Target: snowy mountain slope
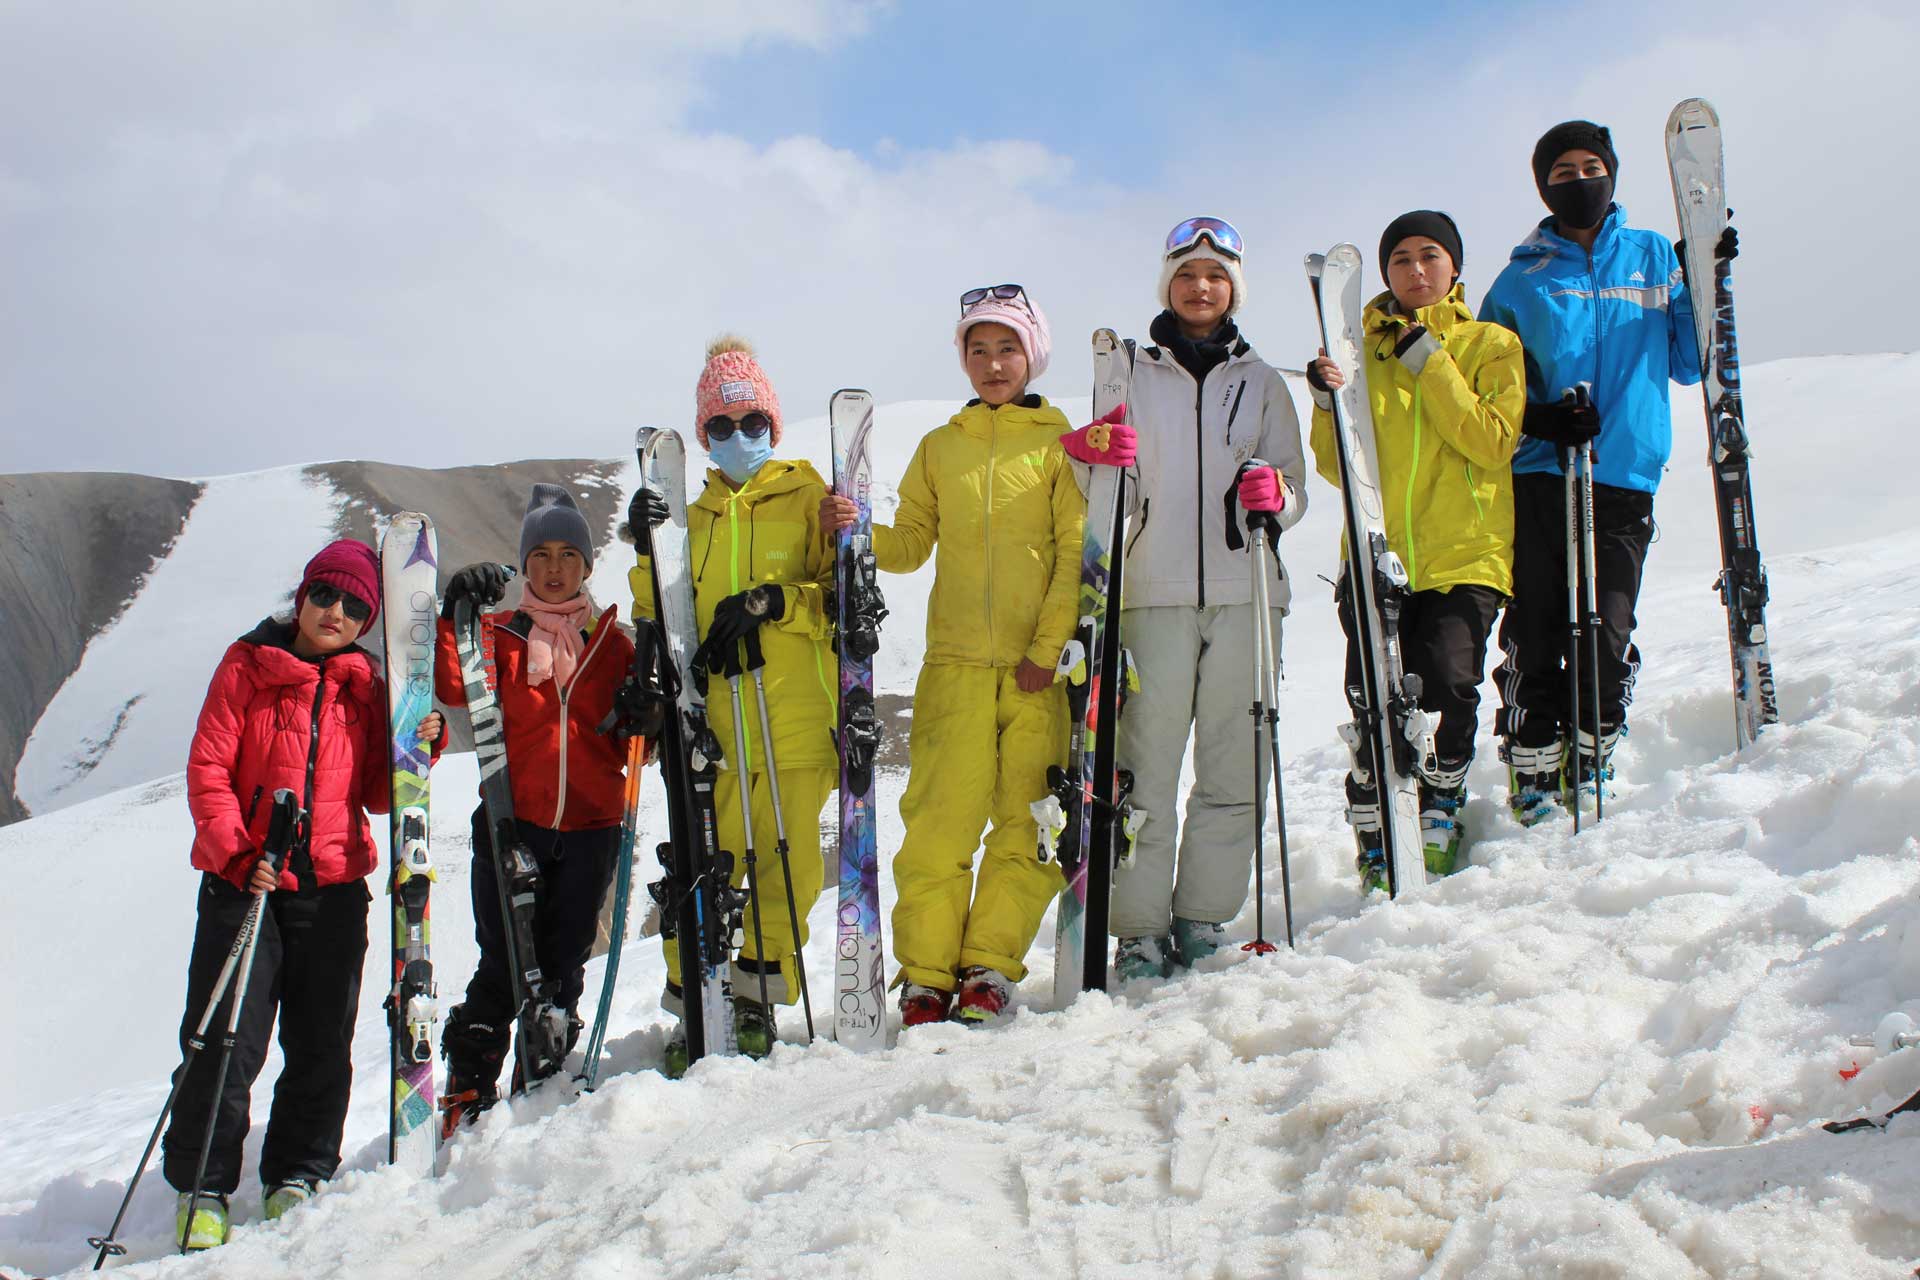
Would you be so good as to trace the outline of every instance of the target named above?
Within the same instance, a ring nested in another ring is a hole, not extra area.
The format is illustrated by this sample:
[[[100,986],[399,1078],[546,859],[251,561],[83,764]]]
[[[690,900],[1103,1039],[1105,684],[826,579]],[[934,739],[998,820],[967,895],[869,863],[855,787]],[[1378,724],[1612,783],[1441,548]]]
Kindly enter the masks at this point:
[[[592,1098],[540,1097],[495,1114],[455,1144],[445,1176],[426,1186],[379,1167],[384,1034],[373,983],[364,995],[347,1171],[313,1208],[276,1226],[244,1225],[219,1253],[136,1271],[250,1277],[318,1274],[512,1276],[871,1275],[1906,1276],[1920,1257],[1920,1116],[1880,1134],[1829,1137],[1809,1122],[1895,1101],[1920,1086],[1920,1055],[1847,1048],[1890,1008],[1920,1009],[1920,610],[1906,588],[1920,560],[1905,538],[1775,562],[1783,723],[1738,762],[1726,754],[1722,639],[1709,632],[1675,644],[1648,678],[1611,817],[1575,839],[1564,818],[1528,834],[1477,798],[1472,867],[1415,902],[1362,904],[1352,886],[1334,746],[1298,752],[1288,778],[1300,950],[1261,961],[1235,950],[1195,974],[1049,1010],[1050,930],[1043,930],[1020,1016],[1001,1030],[923,1029],[877,1058],[788,1044],[770,1064],[710,1061],[679,1085],[654,1074],[664,1034],[654,948],[636,943],[623,973],[609,1072]],[[10,988],[7,1026],[33,1026],[50,1051],[120,1063],[121,1085],[9,1116],[0,1127],[0,1264],[46,1274],[87,1261],[83,1237],[107,1221],[165,1087],[192,878],[130,881],[108,824],[149,825],[179,802],[165,783],[0,831],[0,861],[28,901],[65,887],[89,901],[132,900],[97,926],[120,945],[78,950],[47,911],[19,921],[33,950],[12,971],[57,950],[69,971],[66,1002]],[[451,999],[469,961],[458,834],[473,778],[457,759],[441,765],[435,838],[451,869],[436,900],[442,981]],[[127,1231],[137,1259],[163,1252],[170,1198],[150,1177]],[[894,814],[899,777],[886,778],[883,813]],[[255,1096],[263,1116],[272,1061]]]

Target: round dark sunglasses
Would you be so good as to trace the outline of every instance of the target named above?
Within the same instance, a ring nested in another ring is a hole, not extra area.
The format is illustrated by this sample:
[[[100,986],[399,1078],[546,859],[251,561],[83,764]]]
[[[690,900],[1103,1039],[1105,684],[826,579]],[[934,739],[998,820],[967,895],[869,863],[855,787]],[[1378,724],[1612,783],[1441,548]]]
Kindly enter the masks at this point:
[[[318,583],[309,588],[306,600],[323,611],[338,602],[347,618],[358,623],[364,623],[371,617],[372,607],[356,595],[326,583]]]
[[[963,317],[970,311],[990,298],[1007,301],[1017,298],[1032,312],[1031,302],[1026,296],[1023,286],[1015,283],[1005,283],[994,286],[986,286],[969,289],[960,296],[961,313]]]
[[[771,419],[763,412],[753,411],[737,422],[726,415],[715,415],[704,424],[709,441],[723,441],[729,439],[737,429],[743,435],[751,439],[757,439],[768,434],[771,428]]]

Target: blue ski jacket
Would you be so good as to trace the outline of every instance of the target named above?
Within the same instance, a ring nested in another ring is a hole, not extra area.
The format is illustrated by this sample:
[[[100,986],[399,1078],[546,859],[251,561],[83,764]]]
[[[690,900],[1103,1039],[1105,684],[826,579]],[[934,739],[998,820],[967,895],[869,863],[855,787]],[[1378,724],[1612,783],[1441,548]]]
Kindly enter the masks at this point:
[[[1603,424],[1596,446],[1595,479],[1597,483],[1654,494],[1672,444],[1669,380],[1693,386],[1702,376],[1692,305],[1673,246],[1661,234],[1625,226],[1625,209],[1615,203],[1603,223],[1591,254],[1555,232],[1550,216],[1517,248],[1483,300],[1478,318],[1513,330],[1524,345],[1528,402],[1553,402],[1578,383],[1587,382]],[[1562,474],[1556,447],[1526,436],[1513,457],[1512,472]]]

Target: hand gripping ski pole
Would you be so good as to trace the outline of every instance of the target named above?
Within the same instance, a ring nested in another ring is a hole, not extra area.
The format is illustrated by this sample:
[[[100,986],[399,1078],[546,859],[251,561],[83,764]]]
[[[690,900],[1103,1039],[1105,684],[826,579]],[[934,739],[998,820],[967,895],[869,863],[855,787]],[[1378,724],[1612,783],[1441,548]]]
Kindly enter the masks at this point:
[[[1281,857],[1283,898],[1288,947],[1294,946],[1289,857],[1284,810],[1281,762],[1277,738],[1278,657],[1272,622],[1270,587],[1270,548],[1280,529],[1272,512],[1244,510],[1250,553],[1254,691],[1249,713],[1253,721],[1254,783],[1253,859],[1255,875],[1256,938],[1241,948],[1259,954],[1271,954],[1277,949],[1264,935],[1264,833],[1267,787],[1271,780]],[[1227,540],[1230,550],[1240,549],[1239,521],[1233,511],[1240,476],[1250,469],[1271,465],[1255,458],[1242,467],[1228,496]]]
[[[213,1122],[232,1050],[266,895],[258,893],[251,904],[216,981],[165,1102],[107,1234],[88,1238],[88,1243],[98,1251],[92,1270],[100,1270],[108,1256],[124,1256],[127,1248],[116,1239],[123,1219],[194,1061],[206,1044],[208,1031],[231,982],[239,975],[239,986],[234,998],[213,1097],[214,1101],[196,1173],[191,1204],[195,1208],[204,1175]],[[283,788],[274,793],[272,817],[262,854],[276,870],[281,866],[303,815],[293,791]]]
[[[776,835],[776,850],[780,861],[794,946],[795,965],[800,987],[809,1043],[816,1037],[797,904],[793,886],[789,845],[772,739],[772,730],[763,674],[765,661],[756,629],[745,638],[748,669],[753,679],[758,710],[769,795],[773,811]]]

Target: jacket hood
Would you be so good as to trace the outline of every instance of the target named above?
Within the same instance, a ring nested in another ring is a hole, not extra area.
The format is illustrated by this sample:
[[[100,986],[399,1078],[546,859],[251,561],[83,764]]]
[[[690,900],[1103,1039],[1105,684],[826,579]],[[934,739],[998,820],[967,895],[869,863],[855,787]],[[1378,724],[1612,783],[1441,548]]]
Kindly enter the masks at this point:
[[[1541,221],[1525,240],[1511,251],[1510,260],[1519,261],[1543,258],[1561,258],[1584,263],[1588,255],[1583,248],[1554,230],[1555,218],[1551,215]],[[1618,232],[1625,223],[1625,208],[1616,201],[1604,219],[1594,245],[1593,256],[1597,259],[1610,250]]]
[[[1457,281],[1445,297],[1418,310],[1411,317],[1400,311],[1390,290],[1378,294],[1366,304],[1363,314],[1363,330],[1370,334],[1390,329],[1397,330],[1405,328],[1411,320],[1435,332],[1446,333],[1462,322],[1472,322],[1475,318],[1465,302],[1465,287]]]
[[[268,616],[235,642],[232,648],[245,650],[254,679],[263,687],[308,684],[324,677],[360,690],[370,683],[376,672],[376,661],[371,653],[355,643],[319,661],[301,658],[291,650],[295,629],[292,623]]]
[[[771,458],[737,492],[756,498],[771,497],[811,486],[827,487],[812,463],[804,459]],[[724,511],[728,498],[735,493],[718,468],[708,467],[705,488],[692,505],[715,511]]]

